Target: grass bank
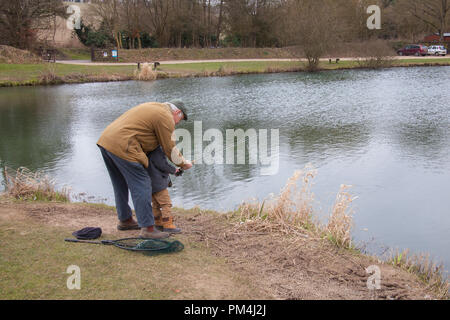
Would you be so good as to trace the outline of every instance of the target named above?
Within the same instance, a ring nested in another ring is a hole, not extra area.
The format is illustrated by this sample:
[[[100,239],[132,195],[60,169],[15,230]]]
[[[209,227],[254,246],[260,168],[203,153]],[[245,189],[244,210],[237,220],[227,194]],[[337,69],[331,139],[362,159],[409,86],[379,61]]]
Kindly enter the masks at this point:
[[[136,79],[135,72],[137,66],[123,65],[109,65],[105,66],[93,65],[47,64],[0,64],[0,87],[17,86],[74,83],[119,81],[124,81]],[[192,77],[226,76],[232,75],[289,72],[300,72],[306,70],[306,63],[294,61],[241,61],[237,62],[207,62],[176,64],[165,64],[158,67],[157,79]],[[450,66],[450,59],[415,59],[394,60],[391,63],[391,67],[438,66]],[[345,60],[338,63],[325,61],[320,62],[319,71],[366,68],[364,64],[355,60]]]
[[[412,273],[353,250],[341,248],[306,231],[303,238],[274,230],[264,230],[246,229],[250,222],[243,224],[226,215],[197,209],[191,210],[175,209],[176,224],[183,229],[184,233],[175,237],[186,246],[182,252],[151,257],[107,246],[67,243],[62,239],[71,237],[72,232],[87,226],[100,226],[103,231],[102,239],[115,239],[137,236],[138,232],[121,232],[116,230],[116,213],[108,207],[95,205],[32,201],[19,201],[2,197],[0,201],[0,236],[3,241],[0,250],[0,299],[245,299],[383,299],[392,300],[445,298],[438,295],[432,287]],[[72,265],[79,266],[81,271],[81,290],[68,290],[66,285],[68,277],[67,268]],[[367,288],[368,274],[365,269],[372,265],[379,266],[382,276],[380,289],[375,291]]]
[[[131,66],[88,66],[78,65],[52,64],[44,63],[42,64],[0,64],[0,86],[15,86],[38,85],[52,84],[73,83],[95,82],[114,81],[121,81],[133,79],[133,73],[135,68]]]
[[[16,210],[6,212],[0,208],[0,237],[4,240],[0,249],[0,299],[247,299],[251,297],[268,298],[264,294],[258,295],[248,278],[234,273],[223,259],[210,254],[205,244],[193,241],[188,236],[176,236],[185,246],[185,250],[176,254],[151,257],[122,250],[114,247],[66,243],[63,238],[72,238],[71,232],[76,231],[75,227],[54,226],[33,215],[39,214],[39,204],[33,209],[20,210],[21,204],[15,203]],[[81,290],[67,290],[66,281],[70,275],[65,272],[70,265],[79,265],[81,272]],[[97,207],[79,206],[79,212],[98,211]],[[118,234],[104,233],[102,239],[118,238]],[[55,206],[48,205],[40,208],[44,211]]]
[[[111,299],[304,299],[448,299],[448,282],[440,281],[438,270],[397,257],[392,261],[382,261],[378,258],[362,254],[352,242],[350,232],[352,223],[350,205],[353,198],[346,187],[341,188],[327,225],[316,222],[312,208],[313,196],[309,188],[316,172],[310,167],[301,172],[296,172],[279,195],[260,203],[244,203],[238,210],[228,213],[219,213],[214,211],[174,209],[177,224],[184,231],[175,238],[184,243],[185,249],[180,253],[149,257],[112,247],[67,243],[62,240],[71,236],[72,231],[88,226],[97,226],[103,229],[103,239],[115,239],[137,236],[139,231],[118,231],[116,227],[117,219],[114,208],[106,205],[59,202],[50,197],[47,201],[34,201],[34,196],[23,197],[23,187],[10,188],[12,184],[25,184],[39,186],[39,182],[11,178],[8,194],[0,197],[0,236],[3,241],[0,247],[0,299],[52,299],[56,298]],[[80,266],[82,274],[82,289],[73,291],[66,288],[67,268],[70,264]],[[377,290],[371,290],[367,284],[374,266],[380,270],[381,284]]]
[[[188,48],[155,48],[128,50],[119,50],[119,58],[121,62],[135,62],[139,61],[144,62],[179,60],[202,60],[225,59],[266,59],[293,58],[293,55],[290,50],[279,48],[214,48],[210,49]]]
[[[135,72],[137,66],[123,65],[109,65],[105,66],[91,65],[47,64],[0,64],[0,87],[73,83],[97,82],[124,81],[136,79]],[[240,61],[238,62],[207,62],[163,65],[158,68],[157,79],[171,78],[225,76],[233,75],[287,72],[300,72],[305,70],[306,62],[288,61]],[[415,59],[393,60],[390,67],[438,66],[450,66],[450,59],[421,58]],[[356,60],[348,60],[337,63],[322,61],[319,66],[319,71],[367,68]]]

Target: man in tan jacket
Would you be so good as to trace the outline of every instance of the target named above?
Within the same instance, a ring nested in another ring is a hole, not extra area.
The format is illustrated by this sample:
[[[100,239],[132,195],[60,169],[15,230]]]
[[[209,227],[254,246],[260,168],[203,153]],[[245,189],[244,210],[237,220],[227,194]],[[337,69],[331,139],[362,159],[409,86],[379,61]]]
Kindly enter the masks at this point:
[[[147,154],[155,149],[160,145],[168,158],[176,165],[186,170],[192,168],[192,163],[184,159],[172,139],[176,124],[187,118],[183,103],[178,100],[171,103],[159,103],[153,102],[141,104],[129,110],[113,122],[105,129],[97,143],[100,149],[112,182],[119,221],[118,230],[130,230],[141,229],[140,237],[158,239],[169,237],[168,233],[159,231],[154,227],[155,223],[151,202],[152,192],[150,176],[146,170],[149,164]],[[130,191],[135,209],[137,222],[133,220],[131,209],[128,204],[128,190]]]

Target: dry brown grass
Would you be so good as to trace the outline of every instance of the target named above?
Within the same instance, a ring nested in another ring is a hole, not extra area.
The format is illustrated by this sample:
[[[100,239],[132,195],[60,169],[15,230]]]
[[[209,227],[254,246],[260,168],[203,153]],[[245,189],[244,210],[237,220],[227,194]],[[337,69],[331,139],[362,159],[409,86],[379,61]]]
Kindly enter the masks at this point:
[[[293,176],[289,178],[286,185],[277,196],[272,195],[270,198],[265,200],[262,204],[257,201],[244,202],[232,216],[234,218],[238,218],[239,223],[236,227],[256,231],[277,231],[290,235],[304,237],[307,232],[311,233],[315,236],[325,238],[329,240],[338,247],[349,248],[353,248],[351,237],[351,233],[353,225],[353,212],[351,205],[356,198],[349,193],[350,186],[342,185],[335,202],[327,225],[322,225],[314,215],[314,195],[311,189],[314,177],[317,175],[317,170],[308,164],[303,170],[295,172]]]
[[[55,185],[56,185],[55,181],[48,176],[39,171],[33,173],[29,169],[22,167],[18,169],[12,174],[9,172],[8,168],[4,167],[3,170],[4,181],[6,189],[5,191],[6,195],[19,200],[32,201],[45,201],[70,202],[70,192],[68,188],[64,188],[60,191],[56,191]]]
[[[42,63],[42,59],[36,55],[28,51],[19,49],[9,46],[4,45],[0,45],[0,63],[15,64],[33,64]]]
[[[136,70],[135,72],[135,76],[136,80],[143,81],[152,81],[156,80],[158,75],[156,71],[153,70],[152,66],[148,63],[143,63],[140,70]]]
[[[121,50],[120,55],[121,62],[135,62],[139,61],[146,62],[176,60],[199,60],[222,59],[251,59],[286,58],[292,58],[291,53],[283,48],[217,48],[213,49],[189,48],[146,48],[148,49]]]
[[[222,76],[227,76],[235,74],[234,70],[228,67],[224,66],[220,66],[220,67],[216,73],[213,75]]]
[[[351,195],[348,191],[351,186],[341,185],[341,187],[332,210],[326,229],[329,239],[337,245],[343,247],[349,248],[352,247],[351,235],[351,231],[353,226],[353,218],[352,220],[353,211],[351,207],[351,204],[356,198]]]
[[[312,182],[317,172],[312,166],[306,166],[304,170],[296,171],[293,176],[289,179],[286,185],[278,196],[273,195],[261,204],[257,201],[249,202],[244,202],[233,216],[238,218],[240,228],[252,229],[254,231],[279,231],[286,234],[295,235],[304,237],[306,230],[316,232],[321,228],[318,222],[314,221],[313,212],[314,195],[311,190]],[[299,189],[298,185],[298,181],[302,181]]]
[[[304,68],[300,67],[289,67],[285,68],[279,67],[267,67],[264,72],[265,73],[276,73],[293,72],[300,72],[304,70]]]

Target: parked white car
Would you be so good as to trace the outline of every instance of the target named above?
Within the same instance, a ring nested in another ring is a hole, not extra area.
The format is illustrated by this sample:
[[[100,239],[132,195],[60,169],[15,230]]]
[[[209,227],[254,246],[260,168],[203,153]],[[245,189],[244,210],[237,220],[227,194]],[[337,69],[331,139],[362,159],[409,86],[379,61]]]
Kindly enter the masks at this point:
[[[428,49],[428,55],[436,55],[436,56],[440,55],[444,56],[447,55],[447,49],[443,46],[439,45],[435,45],[433,46],[429,46]]]

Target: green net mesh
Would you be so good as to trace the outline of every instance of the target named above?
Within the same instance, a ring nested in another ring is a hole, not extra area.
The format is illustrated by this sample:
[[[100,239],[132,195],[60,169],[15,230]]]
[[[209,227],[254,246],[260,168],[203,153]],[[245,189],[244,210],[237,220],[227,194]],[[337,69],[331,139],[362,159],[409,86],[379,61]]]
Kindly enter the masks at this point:
[[[123,239],[114,242],[114,245],[120,248],[132,251],[136,251],[141,252],[147,255],[155,255],[169,253],[174,253],[182,251],[184,249],[184,245],[180,241],[176,240],[165,240],[143,239]]]

